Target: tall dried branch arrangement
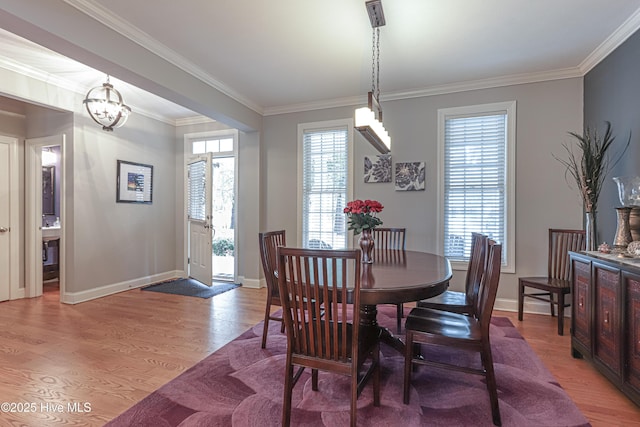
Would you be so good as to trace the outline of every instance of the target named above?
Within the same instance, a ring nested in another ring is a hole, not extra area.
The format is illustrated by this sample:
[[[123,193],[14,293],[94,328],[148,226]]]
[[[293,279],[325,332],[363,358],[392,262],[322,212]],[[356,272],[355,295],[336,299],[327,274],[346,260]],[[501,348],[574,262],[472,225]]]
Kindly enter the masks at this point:
[[[555,156],[553,157],[566,167],[565,178],[571,175],[575,181],[581,194],[584,205],[584,211],[593,213],[597,211],[598,199],[605,179],[609,171],[623,156],[630,143],[631,136],[613,163],[608,152],[616,138],[612,136],[611,123],[607,121],[604,135],[600,135],[597,130],[586,127],[582,136],[572,131],[568,133],[577,140],[575,146],[564,143],[563,147],[568,155],[566,159]]]

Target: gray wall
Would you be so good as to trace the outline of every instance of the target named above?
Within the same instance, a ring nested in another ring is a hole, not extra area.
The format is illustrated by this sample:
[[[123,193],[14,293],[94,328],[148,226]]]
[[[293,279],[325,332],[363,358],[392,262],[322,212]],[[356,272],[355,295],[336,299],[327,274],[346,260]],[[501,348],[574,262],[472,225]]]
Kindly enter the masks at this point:
[[[174,127],[139,115],[132,115],[126,125],[112,132],[105,132],[88,117],[76,113],[72,151],[73,163],[73,182],[68,187],[73,203],[71,208],[73,233],[70,245],[73,251],[67,277],[67,292],[78,292],[174,270],[176,269],[175,256],[176,247],[175,184],[176,173],[174,139],[175,132]],[[117,159],[153,165],[153,204],[116,203],[116,187]]]
[[[604,130],[605,121],[611,122],[616,141],[611,153],[619,153],[630,136],[631,143],[625,156],[613,169],[605,181],[599,201],[597,225],[598,242],[605,241],[612,245],[616,230],[616,213],[614,208],[621,205],[618,196],[617,187],[611,178],[615,176],[640,176],[640,85],[638,79],[638,70],[640,66],[640,33],[636,33],[589,72],[584,79],[584,125]]]
[[[502,274],[499,297],[504,308],[515,308],[518,276],[545,274],[547,254],[547,229],[551,227],[580,228],[582,223],[580,198],[565,181],[563,166],[551,156],[561,153],[561,145],[568,140],[567,132],[582,129],[582,78],[569,79],[434,96],[383,102],[385,125],[392,135],[392,162],[425,161],[427,168],[426,190],[417,192],[395,192],[393,184],[364,184],[363,179],[363,157],[377,154],[360,135],[355,135],[355,198],[376,198],[386,206],[381,216],[385,224],[391,226],[406,226],[409,231],[407,247],[414,250],[439,251],[436,220],[439,207],[437,191],[438,164],[437,141],[437,109],[442,108],[517,100],[516,185],[516,274]],[[262,230],[286,228],[288,243],[297,243],[296,195],[297,191],[297,123],[349,118],[353,116],[354,108],[350,107],[288,114],[266,117],[263,123],[263,144],[261,188],[263,192],[263,217]],[[452,287],[461,290],[465,273],[455,272]]]

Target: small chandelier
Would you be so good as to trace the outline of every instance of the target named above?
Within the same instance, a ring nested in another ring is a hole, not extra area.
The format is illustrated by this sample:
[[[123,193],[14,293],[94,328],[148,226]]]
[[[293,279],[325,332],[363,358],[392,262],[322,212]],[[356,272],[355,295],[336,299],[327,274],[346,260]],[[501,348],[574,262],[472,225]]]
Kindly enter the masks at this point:
[[[107,81],[101,86],[92,88],[87,94],[83,102],[88,112],[93,120],[100,125],[102,125],[102,129],[106,131],[111,131],[115,128],[121,127],[126,121],[131,111],[130,107],[124,104],[121,94],[110,84],[108,74]]]
[[[372,54],[372,89],[368,94],[368,107],[356,109],[355,114],[355,127],[380,153],[385,154],[390,153],[391,139],[382,122],[382,109],[379,103],[380,96],[379,83],[379,43],[380,27],[386,24],[382,7],[381,0],[370,0],[365,3],[373,31]]]

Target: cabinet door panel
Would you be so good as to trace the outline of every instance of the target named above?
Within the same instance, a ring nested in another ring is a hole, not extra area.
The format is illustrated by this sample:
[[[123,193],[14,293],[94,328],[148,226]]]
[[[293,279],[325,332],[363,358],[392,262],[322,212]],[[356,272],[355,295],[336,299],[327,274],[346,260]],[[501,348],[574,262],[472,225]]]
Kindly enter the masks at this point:
[[[573,331],[573,337],[581,343],[586,349],[591,349],[590,318],[590,309],[591,305],[590,296],[591,264],[587,262],[582,262],[574,259],[573,264],[573,287],[573,312],[572,317]]]
[[[626,297],[626,313],[627,329],[626,364],[625,382],[632,386],[640,394],[640,276],[634,275],[628,275],[625,277]]]
[[[595,297],[594,330],[595,334],[594,351],[594,357],[612,369],[617,376],[621,377],[620,348],[621,350],[620,333],[619,293],[620,287],[620,276],[618,270],[610,270],[598,265],[594,263],[595,283]]]

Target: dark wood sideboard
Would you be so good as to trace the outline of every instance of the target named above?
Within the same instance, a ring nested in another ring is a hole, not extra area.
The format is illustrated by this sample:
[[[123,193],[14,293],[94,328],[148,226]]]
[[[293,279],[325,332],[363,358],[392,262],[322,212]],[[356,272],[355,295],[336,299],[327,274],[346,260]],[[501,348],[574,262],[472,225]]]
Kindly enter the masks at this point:
[[[623,259],[611,254],[600,254],[596,252],[580,253],[570,252],[573,288],[572,294],[571,344],[573,357],[587,359],[607,378],[632,400],[636,405],[640,406],[640,259]]]

